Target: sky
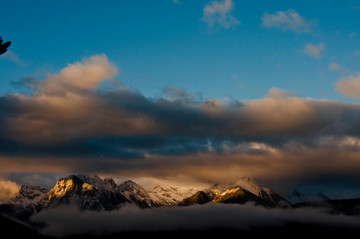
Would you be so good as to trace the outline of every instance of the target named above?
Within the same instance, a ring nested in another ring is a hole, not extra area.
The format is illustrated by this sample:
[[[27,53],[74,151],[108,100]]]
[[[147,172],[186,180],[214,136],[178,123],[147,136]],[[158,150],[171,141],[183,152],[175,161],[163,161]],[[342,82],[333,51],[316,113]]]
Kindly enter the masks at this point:
[[[314,0],[292,1],[183,0],[85,1],[38,1],[2,0],[1,5],[0,34],[4,40],[13,42],[7,52],[0,57],[0,174],[3,179],[19,183],[51,185],[57,176],[75,173],[96,174],[118,178],[136,178],[142,183],[165,182],[195,185],[236,180],[242,176],[251,176],[280,190],[291,190],[300,185],[347,190],[359,188],[360,150],[360,28],[360,1],[326,1]]]

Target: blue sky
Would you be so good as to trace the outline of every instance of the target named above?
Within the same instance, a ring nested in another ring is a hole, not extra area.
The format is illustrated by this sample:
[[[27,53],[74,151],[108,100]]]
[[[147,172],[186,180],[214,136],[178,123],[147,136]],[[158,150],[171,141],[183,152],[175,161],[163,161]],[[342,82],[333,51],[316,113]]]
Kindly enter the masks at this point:
[[[360,19],[360,1],[317,1],[313,0],[299,1],[231,1],[232,7],[224,14],[234,20],[222,19],[211,16],[216,23],[212,26],[204,18],[206,5],[211,7],[212,1],[165,0],[153,1],[14,1],[2,1],[3,12],[0,18],[1,34],[5,40],[11,40],[10,54],[0,59],[1,93],[14,92],[18,91],[12,82],[17,81],[26,76],[45,78],[46,73],[56,73],[68,64],[79,61],[85,57],[104,53],[122,72],[115,77],[125,85],[137,89],[148,97],[162,97],[162,89],[168,85],[172,85],[205,98],[255,99],[264,96],[270,88],[275,87],[296,93],[302,97],[323,98],[347,101],[352,99],[335,91],[335,84],[340,78],[355,75],[359,72],[360,50],[360,30],[358,26]],[[296,13],[305,23],[291,28],[288,22],[267,26],[264,22],[264,14],[274,17],[278,12],[289,14],[291,10]],[[307,44],[323,48],[317,56],[306,54],[305,49]]]

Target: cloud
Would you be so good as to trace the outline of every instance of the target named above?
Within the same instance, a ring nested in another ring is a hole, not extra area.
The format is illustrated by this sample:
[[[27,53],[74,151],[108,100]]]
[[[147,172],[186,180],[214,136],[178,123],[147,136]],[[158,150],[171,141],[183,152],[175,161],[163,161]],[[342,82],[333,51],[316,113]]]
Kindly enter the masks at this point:
[[[360,225],[357,217],[341,215],[331,215],[319,210],[313,209],[268,209],[250,204],[241,205],[235,204],[221,204],[207,203],[209,204],[184,207],[157,208],[143,209],[130,205],[123,206],[119,210],[108,212],[100,212],[88,211],[80,212],[76,209],[71,207],[65,207],[56,209],[44,210],[39,213],[32,216],[31,221],[38,223],[45,223],[46,225],[42,230],[43,234],[51,236],[61,237],[78,234],[106,235],[108,234],[133,231],[140,232],[192,231],[197,232],[212,230],[225,230],[230,231],[239,230],[245,232],[249,232],[253,230],[263,230],[267,228],[274,229],[286,229],[286,222],[295,225],[299,225],[303,228],[307,226],[317,226],[325,228],[357,229]]]
[[[272,14],[265,12],[262,17],[262,25],[269,28],[277,28],[284,31],[292,31],[298,33],[304,33],[311,32],[313,27],[315,23],[314,21],[308,21],[306,20],[300,15],[295,11],[291,9],[286,10],[288,11],[278,11]]]
[[[97,88],[103,80],[108,80],[117,74],[119,70],[109,62],[107,57],[104,55],[96,55],[87,59],[83,59],[83,62],[77,62],[69,65],[60,71],[60,74],[48,74],[46,81],[38,81],[38,87],[40,92],[49,94],[64,93],[61,91],[78,90],[93,90]]]
[[[281,99],[281,98],[284,99],[290,97],[297,97],[297,94],[293,92],[285,91],[275,87],[272,88],[268,90],[268,94],[265,95],[265,97]]]
[[[6,200],[16,196],[18,193],[20,189],[20,186],[14,182],[9,180],[3,179],[0,178],[0,202],[2,201],[6,201]]]
[[[336,83],[336,91],[344,95],[354,99],[360,99],[360,74],[356,76],[353,76],[343,77],[338,81]]]
[[[232,28],[230,27],[235,27],[240,24],[239,20],[234,16],[233,17],[232,12],[234,9],[234,4],[232,0],[224,0],[220,1],[212,1],[206,5],[205,6],[203,10],[203,14],[202,21],[207,24],[209,32],[216,31],[217,31],[222,28],[227,29]]]
[[[166,178],[179,179],[184,176],[203,182],[228,181],[243,175],[251,174],[257,178],[273,180],[282,185],[290,186],[305,179],[304,175],[311,175],[315,178],[331,174],[351,176],[359,169],[355,159],[360,156],[358,144],[346,144],[342,142],[357,142],[360,137],[360,105],[328,100],[319,100],[301,97],[292,92],[285,91],[274,87],[262,98],[250,100],[204,99],[174,86],[164,87],[165,98],[147,98],[138,91],[128,89],[115,78],[120,71],[105,55],[97,55],[66,66],[56,74],[48,74],[45,79],[25,78],[17,84],[31,87],[32,92],[27,94],[11,93],[0,96],[0,155],[1,173],[48,173],[63,174],[67,172],[100,173],[138,177]],[[108,81],[117,82],[120,87],[105,89],[101,86]]]
[[[0,59],[6,59],[11,61],[21,66],[25,66],[27,64],[25,63],[21,60],[20,59],[19,55],[13,51],[9,50],[6,53],[0,56]]]
[[[322,58],[321,53],[324,49],[324,44],[322,42],[318,44],[320,45],[314,45],[310,43],[307,44],[304,49],[305,54],[311,57],[316,58]]]
[[[335,71],[339,70],[339,64],[335,63],[336,62],[332,62],[330,63],[329,64],[329,69],[333,71]]]

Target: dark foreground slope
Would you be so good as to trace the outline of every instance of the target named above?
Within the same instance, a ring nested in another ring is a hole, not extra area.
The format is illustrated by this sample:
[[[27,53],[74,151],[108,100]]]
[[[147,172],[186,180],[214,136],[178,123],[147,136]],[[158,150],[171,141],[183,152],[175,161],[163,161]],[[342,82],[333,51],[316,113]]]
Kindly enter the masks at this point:
[[[2,236],[1,237],[2,238],[10,238],[35,239],[47,239],[50,238],[43,235],[42,235],[37,231],[29,227],[22,223],[13,220],[9,218],[2,215],[0,215],[0,226],[1,230],[0,232]],[[4,234],[5,237],[3,237]]]

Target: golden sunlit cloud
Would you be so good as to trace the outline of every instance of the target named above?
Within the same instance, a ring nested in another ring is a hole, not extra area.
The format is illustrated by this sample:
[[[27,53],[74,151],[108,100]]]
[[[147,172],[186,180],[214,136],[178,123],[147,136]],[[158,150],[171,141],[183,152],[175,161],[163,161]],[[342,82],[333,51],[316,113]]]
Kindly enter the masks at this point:
[[[18,193],[20,189],[20,185],[19,185],[14,182],[5,179],[1,179],[0,177],[0,202],[4,201],[16,196]]]

